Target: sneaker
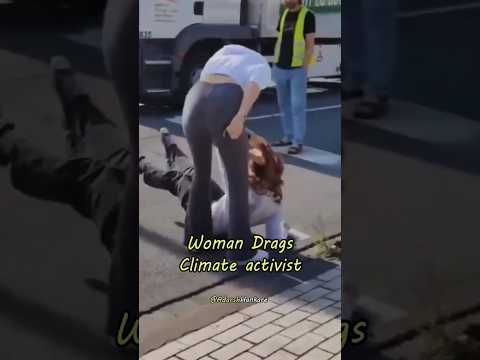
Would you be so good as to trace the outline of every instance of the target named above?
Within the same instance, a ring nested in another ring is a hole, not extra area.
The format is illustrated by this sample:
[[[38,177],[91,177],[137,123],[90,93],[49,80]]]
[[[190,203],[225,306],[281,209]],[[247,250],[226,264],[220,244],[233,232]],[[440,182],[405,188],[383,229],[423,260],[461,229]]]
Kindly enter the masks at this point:
[[[292,145],[288,150],[288,154],[295,155],[302,153],[303,149],[303,145],[301,144],[297,144],[299,145]]]
[[[167,157],[168,165],[171,166],[175,162],[175,158],[177,154],[177,146],[172,138],[170,133],[168,129],[164,127],[160,129],[161,136],[161,140],[164,147],[165,153],[166,159]]]

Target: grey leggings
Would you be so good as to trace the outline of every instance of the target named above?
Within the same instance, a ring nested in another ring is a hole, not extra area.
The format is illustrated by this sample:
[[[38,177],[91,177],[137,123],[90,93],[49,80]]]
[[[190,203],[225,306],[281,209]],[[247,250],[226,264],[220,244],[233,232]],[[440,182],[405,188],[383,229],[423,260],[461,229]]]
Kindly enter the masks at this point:
[[[252,237],[249,221],[248,192],[248,140],[245,132],[237,139],[233,140],[228,135],[224,136],[224,131],[238,111],[243,97],[243,89],[237,84],[211,84],[203,82],[197,82],[191,89],[186,98],[183,113],[183,129],[191,151],[195,170],[187,212],[186,237],[203,235],[214,236],[213,231],[211,209],[211,191],[210,187],[211,173],[212,149],[213,144],[217,147],[226,171],[228,187],[230,223],[228,235],[230,239],[241,239],[245,241],[246,249],[250,248]],[[250,255],[252,251],[246,251],[237,256],[243,258]]]

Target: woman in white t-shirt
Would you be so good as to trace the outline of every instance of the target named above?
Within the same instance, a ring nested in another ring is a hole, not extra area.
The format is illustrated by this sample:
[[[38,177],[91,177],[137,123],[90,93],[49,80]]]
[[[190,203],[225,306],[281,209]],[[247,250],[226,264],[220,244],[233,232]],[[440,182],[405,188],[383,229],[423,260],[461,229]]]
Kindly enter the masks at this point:
[[[284,166],[282,156],[256,140],[256,135],[252,134],[250,141],[249,158],[248,166],[250,226],[265,225],[265,237],[269,239],[286,239],[288,235],[286,224],[284,220],[283,197],[283,178]],[[140,156],[139,167],[140,173],[143,177],[144,183],[153,188],[166,190],[179,199],[181,205],[186,211],[195,170],[187,156],[177,145],[166,128],[161,128],[161,134],[165,152],[165,158],[159,161],[154,161],[145,155]],[[212,196],[211,203],[214,238],[219,239],[228,239],[229,213],[229,196],[224,191],[221,186],[212,179],[211,184]],[[262,251],[259,256],[265,257],[269,255]]]
[[[191,89],[187,95],[183,111],[183,129],[191,151],[195,170],[188,206],[185,240],[192,236],[204,235],[208,238],[213,235],[213,229],[210,186],[212,153],[213,144],[217,147],[225,170],[228,186],[227,190],[229,201],[228,207],[229,217],[228,235],[230,239],[241,239],[245,241],[246,250],[229,254],[232,260],[243,261],[254,257],[257,253],[250,249],[252,234],[250,229],[248,167],[248,136],[245,130],[245,121],[247,116],[263,89],[267,87],[271,79],[271,70],[268,63],[261,54],[240,45],[227,45],[215,53],[207,62],[201,74],[200,79]]]

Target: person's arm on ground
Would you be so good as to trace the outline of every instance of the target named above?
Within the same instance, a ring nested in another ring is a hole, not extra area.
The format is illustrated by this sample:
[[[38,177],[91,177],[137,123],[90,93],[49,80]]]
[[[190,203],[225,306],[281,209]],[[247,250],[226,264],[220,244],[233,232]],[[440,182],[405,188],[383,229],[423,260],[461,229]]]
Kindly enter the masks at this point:
[[[247,84],[244,89],[244,94],[242,102],[240,106],[239,110],[228,127],[227,126],[226,131],[232,139],[237,139],[242,134],[247,115],[251,110],[255,102],[258,98],[261,92],[260,87],[256,83],[252,81]]]

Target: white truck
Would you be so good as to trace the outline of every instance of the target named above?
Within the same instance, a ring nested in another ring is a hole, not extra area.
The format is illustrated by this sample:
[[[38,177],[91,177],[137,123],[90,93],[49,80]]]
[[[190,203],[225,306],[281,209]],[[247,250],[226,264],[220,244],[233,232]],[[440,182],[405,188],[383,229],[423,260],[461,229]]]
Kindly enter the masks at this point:
[[[210,56],[225,44],[235,43],[250,47],[264,55],[271,64],[273,59],[274,47],[277,35],[277,25],[282,9],[282,0],[139,0],[139,34],[140,38],[139,61],[140,96],[164,95],[181,102],[191,86],[198,78],[202,68]],[[309,72],[309,78],[336,78],[340,77],[341,41],[341,0],[305,0],[304,5],[314,12],[316,19],[316,48],[317,62]]]

